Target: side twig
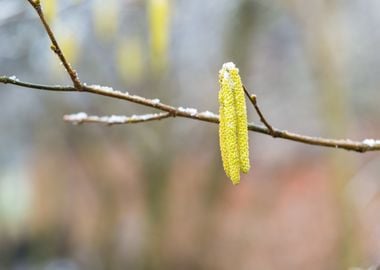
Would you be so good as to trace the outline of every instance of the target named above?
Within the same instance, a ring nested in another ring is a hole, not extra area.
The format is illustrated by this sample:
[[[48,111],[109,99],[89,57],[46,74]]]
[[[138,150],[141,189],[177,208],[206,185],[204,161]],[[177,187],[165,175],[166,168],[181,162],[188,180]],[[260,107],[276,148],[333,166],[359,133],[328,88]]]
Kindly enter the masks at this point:
[[[266,126],[272,137],[277,137],[276,133],[273,128],[265,118],[259,107],[257,103],[257,99],[256,95],[252,94],[252,96],[248,91],[244,85],[243,84],[243,88],[246,95],[249,99],[254,107],[256,111],[259,116],[261,122]]]
[[[46,20],[46,19],[42,10],[40,0],[28,0],[29,4],[30,3],[37,13],[47,33],[52,44],[50,48],[51,48],[53,52],[57,55],[67,72],[71,79],[75,88],[79,90],[81,90],[82,86],[81,81],[80,83],[79,77],[76,71],[74,70],[66,59],[56,39],[54,34]]]
[[[159,120],[171,117],[171,113],[159,113],[153,114],[137,115],[133,115],[129,117],[120,115],[104,116],[88,116],[85,112],[81,112],[76,114],[66,115],[63,117],[64,121],[74,123],[72,124],[93,123],[101,123],[109,125],[131,124],[140,123]]]

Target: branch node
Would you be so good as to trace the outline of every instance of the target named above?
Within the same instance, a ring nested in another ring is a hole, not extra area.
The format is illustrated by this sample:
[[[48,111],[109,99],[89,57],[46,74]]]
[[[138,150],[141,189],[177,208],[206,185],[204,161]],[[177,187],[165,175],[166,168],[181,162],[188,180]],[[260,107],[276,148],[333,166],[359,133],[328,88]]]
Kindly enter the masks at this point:
[[[32,4],[35,8],[39,8],[40,10],[41,6],[40,0],[32,0],[31,4],[32,2]]]
[[[177,111],[178,110],[174,109],[169,112],[170,116],[175,117],[177,116]]]
[[[52,44],[50,47],[50,48],[54,53],[58,54],[58,52],[57,47]]]
[[[74,79],[73,84],[74,84],[74,88],[79,91],[83,91],[84,89],[83,90],[83,85],[79,80],[77,75],[74,77],[77,79]],[[77,74],[75,70],[72,71],[76,74]]]

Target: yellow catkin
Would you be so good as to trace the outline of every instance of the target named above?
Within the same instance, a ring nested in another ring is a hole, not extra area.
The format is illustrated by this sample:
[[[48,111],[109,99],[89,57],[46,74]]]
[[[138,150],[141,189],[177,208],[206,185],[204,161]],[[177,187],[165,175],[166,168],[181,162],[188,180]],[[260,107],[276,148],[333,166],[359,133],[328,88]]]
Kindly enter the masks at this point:
[[[240,170],[244,173],[246,173],[250,170],[249,153],[248,134],[247,125],[247,112],[245,100],[244,92],[241,80],[239,74],[239,70],[236,68],[230,71],[230,75],[234,84],[233,90],[235,98],[235,103],[237,122],[237,136],[238,140],[239,150]]]
[[[105,0],[96,0],[92,5],[92,12],[93,26],[97,37],[103,41],[109,41],[116,37],[117,37],[120,18],[121,10],[121,1],[113,0],[103,1]]]
[[[225,121],[221,121],[219,127],[219,133],[220,147],[223,165],[225,171],[228,177],[230,177],[229,170],[228,154],[228,150],[226,144],[226,136],[223,135],[226,133],[226,126]],[[219,93],[219,100],[220,108],[219,112],[220,116],[220,119],[225,119],[224,107],[225,107],[224,103],[223,94],[223,89],[222,87]]]
[[[43,0],[43,1],[35,1],[36,4],[39,4],[39,2],[42,4],[44,12],[46,19],[51,24],[56,17],[57,15],[57,0]]]
[[[154,71],[161,71],[165,69],[167,65],[167,61],[170,30],[170,16],[171,0],[149,0],[147,1],[149,24],[150,39],[151,55],[151,61]]]
[[[225,63],[219,73],[220,90],[219,93],[220,115],[219,136],[221,153],[224,169],[227,175],[235,185],[240,182],[240,171],[246,173],[250,169],[249,158],[247,122],[246,104],[245,106],[244,92],[238,70],[233,63]]]
[[[123,38],[118,40],[116,53],[115,57],[118,71],[120,77],[125,83],[127,85],[131,83],[135,83],[140,81],[142,77],[144,69],[143,56],[144,54],[142,40],[137,36],[135,37],[127,38]]]

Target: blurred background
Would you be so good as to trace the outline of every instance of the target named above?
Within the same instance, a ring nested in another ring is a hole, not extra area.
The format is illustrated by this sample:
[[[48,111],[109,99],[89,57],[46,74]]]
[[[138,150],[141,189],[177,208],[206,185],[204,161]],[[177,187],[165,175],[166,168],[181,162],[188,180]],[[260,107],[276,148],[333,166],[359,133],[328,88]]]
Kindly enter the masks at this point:
[[[102,125],[71,125],[62,121],[62,115],[81,111],[97,115],[150,113],[154,110],[118,100],[88,94],[44,92],[0,84],[0,269],[96,269],[366,269],[380,264],[380,158],[378,153],[361,154],[300,144],[250,132],[251,170],[235,188],[223,172],[219,151],[217,125],[179,118],[141,124],[109,127]],[[257,95],[265,115],[275,127],[309,135],[358,140],[380,137],[379,75],[380,69],[380,2],[376,0],[313,0],[309,1],[293,0],[191,0],[41,0],[48,19],[68,59],[77,70],[83,83],[105,85],[173,105],[217,112],[218,72],[224,62],[235,61],[248,89]],[[45,84],[70,84],[69,78],[49,48],[50,43],[33,9],[26,0],[0,0],[0,75],[16,76],[21,80]],[[249,121],[259,123],[256,114],[249,107]]]

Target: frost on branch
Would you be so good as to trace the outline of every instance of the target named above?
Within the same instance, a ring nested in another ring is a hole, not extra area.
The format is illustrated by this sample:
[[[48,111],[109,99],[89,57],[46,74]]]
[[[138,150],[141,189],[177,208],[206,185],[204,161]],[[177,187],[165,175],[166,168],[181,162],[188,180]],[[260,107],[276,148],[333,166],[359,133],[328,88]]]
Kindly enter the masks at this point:
[[[80,112],[78,113],[69,115],[65,115],[64,118],[65,121],[72,122],[74,124],[78,124],[80,123],[88,117],[88,115],[84,112]]]
[[[371,147],[375,147],[373,146],[378,145],[380,144],[380,140],[368,139],[366,139],[362,141],[362,143],[367,145]]]
[[[64,116],[64,120],[68,122],[72,122],[73,124],[90,123],[102,123],[110,125],[120,124],[137,123],[150,121],[163,119],[168,117],[171,115],[168,113],[159,113],[139,115],[133,115],[129,117],[121,115],[101,116],[94,116],[96,115],[88,116],[85,112],[81,112],[76,114],[66,115]]]

